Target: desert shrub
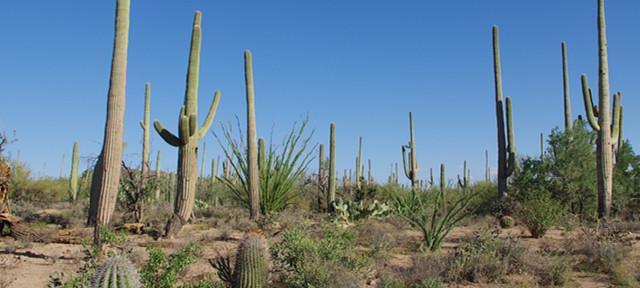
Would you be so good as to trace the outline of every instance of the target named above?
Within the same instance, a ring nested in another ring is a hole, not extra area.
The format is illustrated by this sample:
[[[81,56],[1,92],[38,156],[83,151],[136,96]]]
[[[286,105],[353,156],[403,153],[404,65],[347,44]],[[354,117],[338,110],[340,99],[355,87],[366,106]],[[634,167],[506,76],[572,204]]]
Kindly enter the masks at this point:
[[[335,216],[337,221],[342,221],[347,224],[366,219],[380,219],[389,215],[391,211],[391,207],[386,203],[378,202],[378,200],[368,201],[363,200],[355,201],[344,201],[340,200],[338,203],[334,203]]]
[[[269,142],[268,147],[263,147],[264,159],[259,159],[260,199],[260,209],[263,214],[268,214],[278,212],[290,205],[301,193],[301,189],[294,189],[298,179],[304,179],[304,172],[313,158],[314,147],[310,143],[313,132],[305,135],[308,119],[304,119],[301,124],[295,123],[292,128],[279,147],[274,144],[272,138]],[[248,166],[247,150],[243,134],[238,121],[239,139],[234,139],[233,132],[230,126],[222,125],[223,135],[226,143],[220,138],[216,136],[227,158],[231,159],[230,163],[232,174],[230,178],[219,177],[220,181],[230,189],[235,200],[245,207],[249,207]]]
[[[443,273],[443,279],[448,282],[458,282],[462,281],[479,282],[494,282],[507,275],[520,272],[525,266],[528,250],[514,239],[501,239],[492,233],[483,232],[476,235],[467,242],[458,247],[446,260],[446,269]]]
[[[200,248],[192,242],[173,254],[169,255],[165,254],[159,247],[148,247],[149,258],[147,262],[140,271],[141,281],[146,288],[171,288],[176,286],[178,274],[182,272],[188,266],[196,262],[200,252]]]
[[[529,231],[534,238],[541,238],[551,226],[556,225],[562,216],[564,211],[564,209],[557,201],[553,200],[549,192],[539,190],[526,196],[518,206],[517,211],[520,221],[526,225]]]
[[[343,231],[326,230],[320,239],[314,239],[302,230],[295,229],[284,232],[282,241],[273,246],[272,251],[275,271],[282,273],[281,283],[287,287],[329,287],[338,282],[344,287],[362,287],[364,279],[362,277],[366,275],[369,264],[366,258],[354,249],[355,236],[347,230]]]
[[[616,162],[614,167],[613,184],[616,197],[614,197],[612,211],[622,218],[634,221],[640,219],[640,156],[636,155],[633,150],[629,141],[624,141],[615,155]]]
[[[555,257],[549,261],[545,261],[545,262],[536,273],[539,278],[538,283],[544,287],[562,287],[568,283],[570,277],[571,269],[570,263],[565,258],[561,257]]]
[[[396,236],[399,231],[393,225],[383,222],[371,220],[368,220],[357,226],[358,236],[358,243],[367,246],[372,249],[373,254],[377,254],[381,252],[397,246]]]
[[[438,250],[444,240],[453,228],[460,224],[461,221],[471,215],[471,213],[468,208],[471,201],[475,196],[475,193],[460,191],[455,192],[434,191],[427,193],[401,195],[397,195],[395,199],[395,212],[416,228],[421,230],[425,247],[432,251]]]
[[[64,178],[50,178],[46,177],[40,178],[34,178],[32,175],[31,169],[21,162],[13,161],[11,164],[12,174],[9,180],[10,199],[13,201],[23,201],[37,203],[46,203],[57,202],[67,200],[68,196],[69,184],[68,180]]]

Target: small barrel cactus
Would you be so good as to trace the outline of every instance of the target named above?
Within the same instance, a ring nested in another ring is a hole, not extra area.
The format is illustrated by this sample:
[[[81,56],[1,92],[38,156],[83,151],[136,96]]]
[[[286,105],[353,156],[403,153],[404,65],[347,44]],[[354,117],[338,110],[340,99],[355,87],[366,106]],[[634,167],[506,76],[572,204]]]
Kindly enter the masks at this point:
[[[501,216],[499,220],[500,227],[504,229],[507,229],[512,227],[515,226],[515,221],[512,217],[508,216]]]
[[[268,249],[266,240],[262,235],[255,233],[249,233],[242,242],[237,253],[235,268],[233,272],[232,288],[258,288],[265,287],[268,280],[269,272],[269,264]]]
[[[115,257],[109,259],[98,267],[92,278],[91,285],[92,288],[142,288],[140,281],[139,275],[136,269],[128,259],[120,257]]]

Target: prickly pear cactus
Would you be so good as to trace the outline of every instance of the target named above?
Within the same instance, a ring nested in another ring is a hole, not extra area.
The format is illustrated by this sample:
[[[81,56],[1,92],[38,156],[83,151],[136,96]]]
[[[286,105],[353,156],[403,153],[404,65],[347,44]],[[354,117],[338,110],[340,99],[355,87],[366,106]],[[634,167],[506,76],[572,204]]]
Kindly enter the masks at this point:
[[[128,259],[120,257],[115,257],[108,260],[98,267],[92,279],[91,284],[91,288],[142,288],[137,270]]]
[[[258,288],[265,287],[269,276],[269,266],[268,249],[266,239],[261,235],[257,233],[250,233],[245,238],[238,249],[232,284],[232,288]]]

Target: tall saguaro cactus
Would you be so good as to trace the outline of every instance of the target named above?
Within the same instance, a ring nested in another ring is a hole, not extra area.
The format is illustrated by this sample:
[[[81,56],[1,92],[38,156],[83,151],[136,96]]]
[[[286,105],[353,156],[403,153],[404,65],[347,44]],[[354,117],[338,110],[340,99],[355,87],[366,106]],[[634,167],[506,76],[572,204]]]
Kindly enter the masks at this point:
[[[121,173],[121,167],[123,144],[123,132],[126,92],[126,80],[130,9],[130,0],[116,0],[115,35],[109,89],[107,100],[107,110],[103,146],[95,167],[91,191],[91,200],[88,223],[100,226],[107,226],[115,208]],[[99,243],[99,227],[95,228],[94,242]]]
[[[145,191],[144,190],[149,169],[149,150],[150,128],[150,102],[151,90],[150,83],[147,82],[145,86],[145,96],[144,113],[144,117],[140,124],[143,131],[143,142],[142,159],[141,168],[140,187],[141,191]]]
[[[203,180],[205,178],[206,170],[206,142],[203,142],[201,155],[202,159],[201,160],[200,172],[200,176]]]
[[[507,184],[507,180],[513,172],[516,163],[515,158],[516,154],[515,149],[515,139],[512,122],[511,98],[506,96],[506,105],[503,102],[502,83],[499,38],[499,30],[497,26],[493,26],[493,45],[494,73],[495,95],[496,108],[497,128],[498,156],[498,196],[501,200],[506,196]],[[506,106],[506,128],[506,132],[505,127],[504,106]]]
[[[220,91],[215,92],[213,101],[203,125],[198,129],[198,95],[201,40],[201,11],[196,11],[192,31],[191,44],[184,102],[179,114],[178,136],[176,136],[163,127],[160,121],[155,121],[154,126],[159,135],[170,145],[178,148],[177,190],[174,205],[174,213],[167,223],[165,231],[167,237],[174,237],[189,219],[192,212],[195,199],[195,193],[198,176],[198,141],[205,136],[213,121],[220,99]]]
[[[77,202],[78,188],[78,164],[79,160],[78,153],[78,142],[75,142],[73,146],[72,157],[72,163],[70,177],[70,198],[73,203]]]
[[[158,149],[156,159],[155,176],[157,179],[160,175],[160,169],[161,151],[159,150]],[[158,187],[156,187],[155,195],[155,199],[156,201],[160,200],[160,193],[161,189]]]
[[[418,185],[418,163],[416,159],[414,133],[413,120],[413,116],[412,112],[409,112],[410,132],[410,140],[408,145],[402,145],[402,151],[404,172],[407,178],[411,181],[412,193],[415,195],[419,188]],[[407,158],[407,151],[405,151],[409,149]]]
[[[445,191],[446,185],[445,167],[446,166],[442,163],[440,166],[440,191],[443,192]]]
[[[325,185],[326,179],[326,171],[325,164],[326,166],[325,152],[325,148],[324,144],[319,144],[318,173],[318,190],[317,201],[318,209],[325,211],[327,207],[323,207],[323,198],[326,198],[324,194],[326,193]]]
[[[253,74],[252,53],[248,50],[244,51],[245,71],[246,98],[247,104],[247,138],[248,172],[249,203],[250,209],[250,218],[253,220],[257,219],[260,215],[260,192],[259,181],[258,156],[256,134],[255,99]]]
[[[585,108],[589,124],[598,133],[596,142],[597,190],[597,204],[598,216],[601,218],[607,218],[611,210],[613,189],[613,149],[617,141],[619,141],[621,106],[620,100],[621,96],[620,92],[616,93],[613,98],[613,115],[611,120],[610,111],[610,92],[608,60],[606,28],[605,9],[604,0],[598,0],[598,11],[597,16],[599,61],[598,94],[599,101],[597,107],[593,105],[591,89],[589,87],[588,80],[586,75],[582,75],[582,88]]]
[[[360,190],[362,187],[362,183],[364,166],[362,156],[362,137],[359,137],[358,151],[358,155],[356,158],[356,168],[355,166],[356,174],[356,189]]]
[[[566,42],[562,42],[561,46],[562,54],[563,79],[564,113],[564,122],[565,130],[567,131],[571,130],[572,126],[572,118],[570,98],[569,89],[569,79],[568,64],[567,47]]]
[[[337,182],[336,173],[336,150],[335,131],[336,127],[335,123],[330,123],[330,146],[329,148],[330,152],[329,159],[330,157],[329,166],[329,172],[327,200],[327,204],[329,212],[333,212],[334,208],[336,189],[336,180]]]

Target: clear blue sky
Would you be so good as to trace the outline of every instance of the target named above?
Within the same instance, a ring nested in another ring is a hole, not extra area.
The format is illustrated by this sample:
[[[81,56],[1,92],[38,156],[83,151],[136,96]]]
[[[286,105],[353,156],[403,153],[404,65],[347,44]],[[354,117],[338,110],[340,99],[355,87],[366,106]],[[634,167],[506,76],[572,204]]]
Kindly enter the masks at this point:
[[[329,122],[337,122],[338,172],[353,166],[358,136],[364,136],[364,156],[373,160],[375,177],[385,181],[391,163],[401,161],[400,145],[408,141],[408,111],[415,113],[417,147],[422,179],[442,162],[446,163],[449,178],[460,172],[463,160],[469,160],[473,179],[482,178],[485,148],[490,150],[491,165],[495,171],[496,141],[491,49],[491,26],[496,23],[501,29],[504,92],[513,98],[518,153],[537,154],[538,135],[562,124],[561,40],[568,41],[573,115],[584,114],[578,75],[588,73],[593,87],[597,86],[596,0],[547,0],[355,1],[334,0],[312,1],[276,1],[132,0],[125,136],[125,161],[138,165],[142,132],[137,123],[142,119],[144,82],[152,82],[152,119],[158,119],[175,132],[178,109],[183,97],[191,24],[194,10],[203,11],[203,43],[200,96],[200,119],[204,118],[215,89],[222,89],[222,99],[213,128],[219,132],[220,122],[244,117],[243,49],[252,49],[254,56],[257,113],[259,134],[266,137],[275,123],[277,136],[308,112],[318,141],[328,143]],[[58,176],[62,154],[66,155],[64,170],[67,174],[72,143],[79,140],[81,157],[95,156],[101,148],[112,47],[115,1],[75,1],[24,0],[2,2],[0,9],[0,129],[17,132],[18,142],[11,145],[8,152],[14,155],[20,150],[20,157],[32,167],[35,174]],[[622,91],[625,110],[624,135],[636,144],[640,139],[636,124],[640,119],[640,80],[637,68],[640,64],[640,2],[635,0],[609,1],[607,7],[611,80],[612,89]],[[167,145],[152,132],[152,160],[158,148],[163,152],[162,168],[175,170],[177,150]],[[208,158],[221,153],[213,136],[206,137]]]

